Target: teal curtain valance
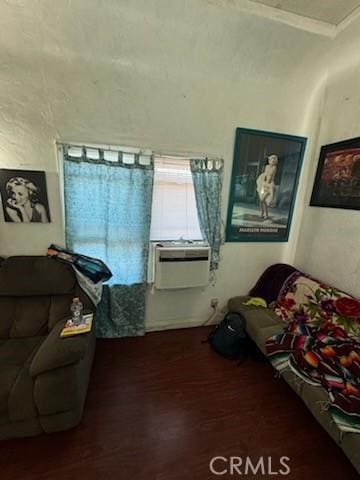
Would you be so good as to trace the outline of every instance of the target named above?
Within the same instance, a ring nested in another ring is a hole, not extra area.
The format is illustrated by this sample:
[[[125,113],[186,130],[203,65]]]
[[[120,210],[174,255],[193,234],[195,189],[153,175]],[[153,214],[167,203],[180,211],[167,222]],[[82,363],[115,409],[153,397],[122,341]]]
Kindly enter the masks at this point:
[[[194,172],[212,172],[223,173],[224,163],[223,159],[210,159],[206,158],[204,159],[192,159],[191,162],[191,171]]]
[[[108,165],[109,167],[138,168],[149,170],[153,170],[154,166],[154,162],[153,155],[147,152],[141,152],[136,153],[118,150],[108,150],[101,148],[97,148],[82,146],[82,147],[66,145],[63,145],[63,154],[67,161],[78,163],[83,162],[87,163]],[[88,155],[88,151],[92,152],[92,156]]]

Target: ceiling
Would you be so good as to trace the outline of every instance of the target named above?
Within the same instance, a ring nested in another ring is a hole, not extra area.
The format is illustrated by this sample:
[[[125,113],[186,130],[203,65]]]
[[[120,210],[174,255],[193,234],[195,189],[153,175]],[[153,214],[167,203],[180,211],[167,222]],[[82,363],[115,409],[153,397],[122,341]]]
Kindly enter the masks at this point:
[[[303,131],[305,122],[302,111],[323,69],[323,60],[331,47],[329,39],[257,15],[243,14],[235,7],[220,0],[211,3],[207,0],[58,0],[0,0],[0,164],[10,165],[16,157],[21,167],[28,168],[32,165],[45,170],[54,159],[52,139],[108,144],[151,146],[162,152],[184,151],[221,154],[231,144],[234,125],[275,125],[290,124],[289,131]]]
[[[360,7],[360,0],[251,0],[252,2],[272,7],[280,10],[327,23],[334,25],[338,25],[350,15],[358,8]]]

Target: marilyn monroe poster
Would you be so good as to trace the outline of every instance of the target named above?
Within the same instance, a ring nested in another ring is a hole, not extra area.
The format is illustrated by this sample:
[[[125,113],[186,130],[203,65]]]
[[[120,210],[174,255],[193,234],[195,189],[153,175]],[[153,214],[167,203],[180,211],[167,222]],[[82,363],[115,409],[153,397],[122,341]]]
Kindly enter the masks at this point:
[[[227,223],[226,236],[226,241],[234,242],[239,241],[271,241],[284,242],[288,239],[298,180],[306,142],[305,138],[281,134],[238,128],[236,132],[236,136]]]
[[[50,222],[50,216],[47,193],[45,172],[41,171],[12,170],[8,169],[0,169],[0,190],[5,221],[16,223],[46,223]]]

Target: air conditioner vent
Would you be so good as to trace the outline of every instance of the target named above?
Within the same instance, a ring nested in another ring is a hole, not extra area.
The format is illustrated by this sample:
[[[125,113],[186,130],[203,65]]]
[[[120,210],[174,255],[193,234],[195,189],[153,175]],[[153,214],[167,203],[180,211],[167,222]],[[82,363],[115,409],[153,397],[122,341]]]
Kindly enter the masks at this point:
[[[204,286],[209,283],[210,249],[208,246],[157,246],[155,248],[154,262],[155,282],[155,288],[160,289],[194,288]]]

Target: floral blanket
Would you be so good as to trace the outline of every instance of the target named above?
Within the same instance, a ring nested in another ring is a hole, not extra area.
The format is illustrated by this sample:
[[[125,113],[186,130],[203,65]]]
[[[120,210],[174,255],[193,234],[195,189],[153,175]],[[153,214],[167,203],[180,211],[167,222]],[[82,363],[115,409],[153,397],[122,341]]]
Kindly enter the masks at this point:
[[[286,323],[285,331],[268,339],[266,344],[267,354],[274,367],[280,371],[289,367],[307,383],[325,388],[329,396],[329,412],[341,431],[360,433],[360,301],[334,288],[327,286],[297,271],[285,282],[274,310]]]

